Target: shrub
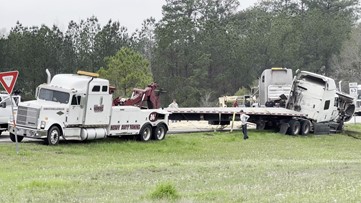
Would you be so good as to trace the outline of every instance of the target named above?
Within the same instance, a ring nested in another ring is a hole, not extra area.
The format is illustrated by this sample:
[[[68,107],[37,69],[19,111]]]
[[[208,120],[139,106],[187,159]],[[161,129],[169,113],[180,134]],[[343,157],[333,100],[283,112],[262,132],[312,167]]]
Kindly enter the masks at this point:
[[[169,183],[161,183],[163,184],[158,184],[155,189],[150,195],[152,199],[165,199],[174,200],[178,198],[180,198],[179,197],[178,193],[173,185]]]

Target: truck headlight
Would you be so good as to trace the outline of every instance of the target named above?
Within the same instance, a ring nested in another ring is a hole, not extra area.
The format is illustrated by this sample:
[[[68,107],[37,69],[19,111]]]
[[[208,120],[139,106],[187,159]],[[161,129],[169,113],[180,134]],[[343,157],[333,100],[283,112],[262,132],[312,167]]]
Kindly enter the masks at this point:
[[[41,121],[40,128],[43,129],[45,128],[46,122],[45,121]]]

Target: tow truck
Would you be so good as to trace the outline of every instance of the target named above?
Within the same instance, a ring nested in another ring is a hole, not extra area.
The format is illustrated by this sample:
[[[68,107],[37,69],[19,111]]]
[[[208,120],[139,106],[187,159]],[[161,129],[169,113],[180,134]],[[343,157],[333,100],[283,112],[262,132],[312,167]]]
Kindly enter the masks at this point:
[[[52,79],[48,70],[48,83],[39,85],[36,90],[36,100],[23,102],[19,104],[16,119],[16,126],[9,122],[10,139],[15,143],[16,139],[21,142],[24,137],[43,139],[47,145],[55,145],[59,143],[60,138],[67,140],[87,140],[102,139],[111,136],[117,136],[132,135],[137,137],[140,141],[159,140],[164,139],[168,129],[168,122],[169,112],[161,109],[144,109],[134,106],[120,106],[112,105],[112,92],[109,87],[109,81],[105,79],[99,78],[99,74],[82,71],[78,71],[77,74],[57,74]]]

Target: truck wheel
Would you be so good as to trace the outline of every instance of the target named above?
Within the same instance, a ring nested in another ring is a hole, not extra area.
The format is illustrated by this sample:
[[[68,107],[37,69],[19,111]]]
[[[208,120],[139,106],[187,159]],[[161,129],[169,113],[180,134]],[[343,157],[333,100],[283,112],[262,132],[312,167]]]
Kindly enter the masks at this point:
[[[1,135],[3,131],[0,131],[0,135]]]
[[[153,139],[156,140],[162,140],[164,139],[167,132],[167,129],[165,125],[163,124],[158,124],[155,128],[153,132]]]
[[[15,134],[11,133],[10,134],[10,138],[12,142],[16,142]],[[17,136],[18,143],[19,142],[21,142],[22,141],[24,137],[22,136]]]
[[[144,141],[149,141],[151,139],[152,133],[152,129],[150,125],[145,125],[141,128],[139,136],[139,140]]]
[[[56,126],[52,126],[48,131],[47,139],[45,140],[47,145],[56,145],[58,144],[60,139],[61,133],[60,129]]]
[[[256,129],[259,130],[264,130],[266,126],[266,122],[262,120],[259,120],[256,124]]]
[[[303,120],[303,122],[302,120],[300,124],[301,126],[300,133],[301,135],[305,135],[309,134],[311,126],[311,124],[309,120]]]
[[[288,134],[291,135],[295,135],[299,134],[300,130],[300,122],[296,120],[290,120],[289,123]]]

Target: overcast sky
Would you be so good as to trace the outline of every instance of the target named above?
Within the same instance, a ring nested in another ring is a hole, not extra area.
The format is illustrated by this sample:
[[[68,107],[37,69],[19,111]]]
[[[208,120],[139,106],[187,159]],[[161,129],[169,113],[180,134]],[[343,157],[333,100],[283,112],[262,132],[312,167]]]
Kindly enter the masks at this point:
[[[68,23],[72,20],[79,22],[83,19],[93,16],[96,16],[102,26],[106,24],[108,20],[119,21],[121,25],[127,27],[130,32],[134,32],[136,28],[140,28],[143,20],[153,16],[156,20],[160,20],[162,16],[161,9],[166,0],[0,0],[0,34],[10,31],[10,28],[15,27],[17,20],[25,26],[39,26],[44,24],[50,27],[54,24],[58,26],[61,30],[66,30]],[[244,9],[257,3],[257,0],[240,0],[240,9]]]

